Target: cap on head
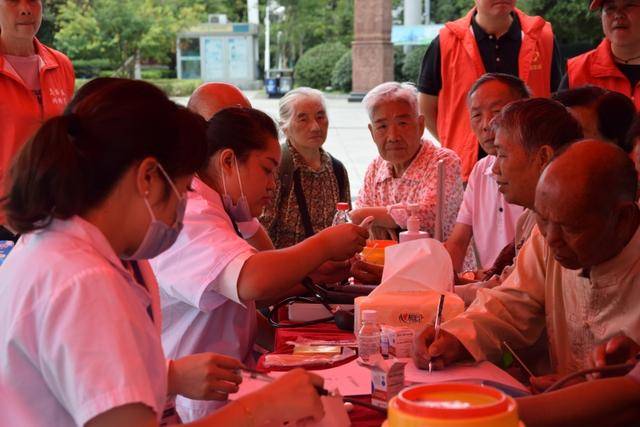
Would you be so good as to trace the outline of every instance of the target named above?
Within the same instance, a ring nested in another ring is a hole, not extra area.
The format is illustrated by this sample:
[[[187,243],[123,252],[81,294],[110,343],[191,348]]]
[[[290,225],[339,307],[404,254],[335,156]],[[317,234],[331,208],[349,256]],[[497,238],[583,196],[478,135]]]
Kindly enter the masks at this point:
[[[188,103],[188,108],[192,111],[202,116],[205,120],[209,120],[216,113],[225,108],[234,107],[251,108],[251,103],[239,88],[231,84],[220,82],[211,82],[203,84],[196,89],[191,96]]]
[[[604,0],[592,0],[590,4],[589,9],[590,11],[594,11],[599,9],[601,8],[603,3],[604,3]]]

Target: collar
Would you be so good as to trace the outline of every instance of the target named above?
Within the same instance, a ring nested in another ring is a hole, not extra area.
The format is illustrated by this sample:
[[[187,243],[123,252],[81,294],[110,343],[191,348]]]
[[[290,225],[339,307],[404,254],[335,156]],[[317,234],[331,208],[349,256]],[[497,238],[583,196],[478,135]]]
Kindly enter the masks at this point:
[[[302,156],[293,145],[287,139],[286,143],[289,149],[292,156],[293,164],[293,170],[299,169],[303,169],[314,173],[318,173],[323,172],[329,168],[331,168],[331,160],[327,152],[320,147],[321,161],[321,166],[319,170],[315,170],[308,166],[305,160]]]
[[[421,162],[417,161],[422,157],[427,155],[435,149],[432,143],[422,138],[418,152],[401,178],[402,180],[419,181],[424,173],[425,172],[416,166]],[[398,179],[393,176],[393,167],[391,163],[385,160],[382,160],[382,167],[379,168],[375,178],[375,183],[378,184],[389,180]]]
[[[34,38],[35,53],[39,58],[39,69],[40,73],[51,69],[58,68],[60,65],[53,52],[36,38]],[[23,82],[15,70],[8,61],[5,60],[4,55],[0,55],[0,73],[7,75],[20,82]]]
[[[500,40],[505,39],[510,39],[516,41],[520,41],[522,38],[522,31],[520,22],[518,17],[516,13],[512,11],[511,15],[513,19],[512,23],[507,32],[499,38]],[[475,37],[478,42],[489,38],[491,34],[489,34],[477,24],[475,17],[477,13],[476,11],[471,20],[471,24]]]
[[[196,177],[194,177],[191,183],[194,192],[188,192],[188,197],[194,198],[194,194],[201,197],[209,203],[213,205],[222,207],[222,201],[221,194],[209,186],[200,179]]]
[[[50,225],[45,229],[52,231],[61,233],[83,242],[91,247],[102,256],[117,269],[127,277],[131,277],[129,273],[124,267],[121,261],[104,235],[97,227],[81,217],[77,215],[65,220],[59,219],[54,219]]]
[[[610,278],[614,279],[617,276],[630,270],[632,265],[637,262],[638,256],[640,252],[640,225],[628,244],[624,247],[620,253],[611,259],[592,267],[590,274],[592,278]]]
[[[485,176],[489,176],[493,177],[493,173],[492,170],[496,160],[496,156],[492,155],[488,155],[484,158],[488,159],[485,162],[487,163],[485,169],[483,173]]]
[[[613,77],[627,79],[617,66],[612,53],[610,41],[605,37],[595,50],[593,54],[593,59],[591,71],[594,77],[608,78]]]

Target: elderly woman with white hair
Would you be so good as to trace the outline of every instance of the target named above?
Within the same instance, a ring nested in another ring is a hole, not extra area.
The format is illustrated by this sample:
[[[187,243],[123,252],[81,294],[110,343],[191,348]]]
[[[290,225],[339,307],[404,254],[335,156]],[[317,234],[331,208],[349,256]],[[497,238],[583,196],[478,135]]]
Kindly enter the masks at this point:
[[[405,229],[408,215],[404,210],[388,210],[391,205],[413,203],[418,204],[422,230],[426,231],[433,237],[435,232],[437,185],[437,165],[440,160],[444,160],[443,239],[447,238],[454,226],[463,195],[460,158],[450,149],[436,147],[431,141],[422,137],[425,127],[425,117],[419,113],[416,88],[408,83],[386,82],[372,89],[365,97],[363,102],[370,119],[369,129],[380,154],[368,167],[363,184],[356,201],[356,209],[350,213],[352,220],[357,223],[368,216],[375,217],[374,225],[390,230]]]
[[[349,182],[347,172],[343,164],[321,148],[327,139],[328,121],[324,96],[319,90],[305,87],[301,87],[287,93],[280,101],[279,107],[280,125],[286,140],[281,146],[282,154],[277,183],[276,194],[272,202],[266,207],[260,220],[267,230],[276,248],[282,248],[294,245],[332,225],[338,201],[350,203]]]

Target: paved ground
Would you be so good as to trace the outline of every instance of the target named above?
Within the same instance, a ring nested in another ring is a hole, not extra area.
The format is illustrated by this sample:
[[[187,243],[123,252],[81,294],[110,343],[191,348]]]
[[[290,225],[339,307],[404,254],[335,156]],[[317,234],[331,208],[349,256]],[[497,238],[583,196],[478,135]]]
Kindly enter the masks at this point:
[[[367,127],[368,118],[361,103],[349,103],[345,97],[330,97],[327,101],[327,106],[330,123],[328,137],[324,147],[329,152],[344,163],[349,175],[352,197],[356,196],[362,184],[367,166],[377,154],[377,150],[372,140]],[[276,119],[278,108],[278,99],[267,99],[263,91],[247,91],[246,93],[254,107],[266,112]],[[177,102],[186,104],[188,98],[176,98]]]

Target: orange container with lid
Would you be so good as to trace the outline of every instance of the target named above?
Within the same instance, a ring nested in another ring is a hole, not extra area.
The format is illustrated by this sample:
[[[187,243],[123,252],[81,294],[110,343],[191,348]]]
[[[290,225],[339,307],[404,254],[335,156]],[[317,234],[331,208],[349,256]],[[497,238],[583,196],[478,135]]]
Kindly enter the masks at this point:
[[[472,384],[448,383],[421,385],[406,388],[390,401],[388,409],[388,419],[383,426],[390,427],[521,427],[525,427],[518,419],[517,408],[515,400],[496,389],[487,386]]]
[[[367,245],[363,248],[362,252],[363,260],[369,263],[380,265],[384,265],[384,256],[385,248],[393,245],[398,244],[392,240],[368,240]]]

